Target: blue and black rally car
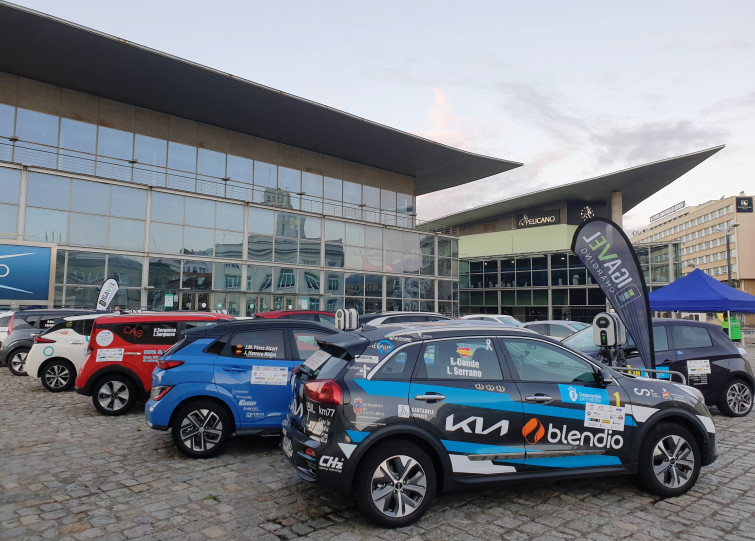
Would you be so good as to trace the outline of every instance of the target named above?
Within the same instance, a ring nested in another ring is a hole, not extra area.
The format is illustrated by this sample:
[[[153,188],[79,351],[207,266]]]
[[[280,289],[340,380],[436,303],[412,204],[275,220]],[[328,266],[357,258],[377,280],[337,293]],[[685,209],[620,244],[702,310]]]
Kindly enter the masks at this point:
[[[699,390],[683,385],[620,374],[592,361],[549,338],[513,328],[485,326],[451,321],[408,326],[368,327],[319,339],[320,348],[294,373],[291,408],[283,424],[282,448],[301,478],[338,490],[351,491],[363,512],[376,523],[391,527],[406,526],[421,517],[438,491],[500,482],[616,474],[635,474],[645,488],[664,497],[682,495],[695,484],[701,467],[716,460],[715,428]]]

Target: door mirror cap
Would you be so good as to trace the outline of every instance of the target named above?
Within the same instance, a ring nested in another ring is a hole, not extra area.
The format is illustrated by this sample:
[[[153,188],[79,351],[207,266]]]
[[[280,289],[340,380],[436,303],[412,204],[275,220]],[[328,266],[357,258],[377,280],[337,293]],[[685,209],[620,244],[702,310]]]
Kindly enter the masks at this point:
[[[605,368],[601,367],[598,372],[598,377],[599,381],[598,382],[601,386],[606,387],[612,384],[616,384],[616,381],[612,372]]]

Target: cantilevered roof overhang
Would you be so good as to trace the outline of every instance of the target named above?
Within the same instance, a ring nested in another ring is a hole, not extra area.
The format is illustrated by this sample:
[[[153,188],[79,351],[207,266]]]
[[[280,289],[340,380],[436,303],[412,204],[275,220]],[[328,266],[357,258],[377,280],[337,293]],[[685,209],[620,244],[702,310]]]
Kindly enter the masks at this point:
[[[486,221],[509,213],[564,201],[582,201],[586,202],[605,201],[610,203],[612,192],[618,191],[622,193],[623,213],[626,213],[649,197],[670,184],[725,147],[721,145],[716,147],[642,165],[601,176],[546,189],[449,215],[427,222],[423,225],[456,226]]]
[[[518,167],[521,163],[471,153],[422,138],[310,101],[34,11],[0,1],[0,71],[223,128],[393,172],[414,177],[416,194],[421,195],[464,184]]]

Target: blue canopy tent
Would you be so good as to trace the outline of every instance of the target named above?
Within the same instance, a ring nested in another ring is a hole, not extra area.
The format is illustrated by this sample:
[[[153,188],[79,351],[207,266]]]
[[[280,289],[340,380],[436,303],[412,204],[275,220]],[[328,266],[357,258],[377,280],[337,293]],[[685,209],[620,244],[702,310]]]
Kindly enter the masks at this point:
[[[723,283],[708,275],[699,269],[698,269],[666,286],[654,291],[648,295],[651,310],[664,311],[670,311],[674,310],[690,312],[722,312],[755,313],[755,296],[742,292]]]

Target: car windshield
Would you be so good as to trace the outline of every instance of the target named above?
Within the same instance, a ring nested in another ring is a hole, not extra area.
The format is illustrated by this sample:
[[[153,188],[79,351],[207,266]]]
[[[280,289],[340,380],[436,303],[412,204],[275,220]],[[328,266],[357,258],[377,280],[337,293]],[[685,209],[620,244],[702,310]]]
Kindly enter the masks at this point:
[[[571,322],[570,325],[574,328],[578,330],[582,330],[586,328],[591,327],[592,326],[588,324],[583,322]]]
[[[594,345],[592,326],[589,326],[569,336],[561,342],[571,348],[584,353],[590,353],[598,350],[600,346]],[[634,349],[635,345],[629,334],[627,332],[627,342],[624,346],[624,349]]]

